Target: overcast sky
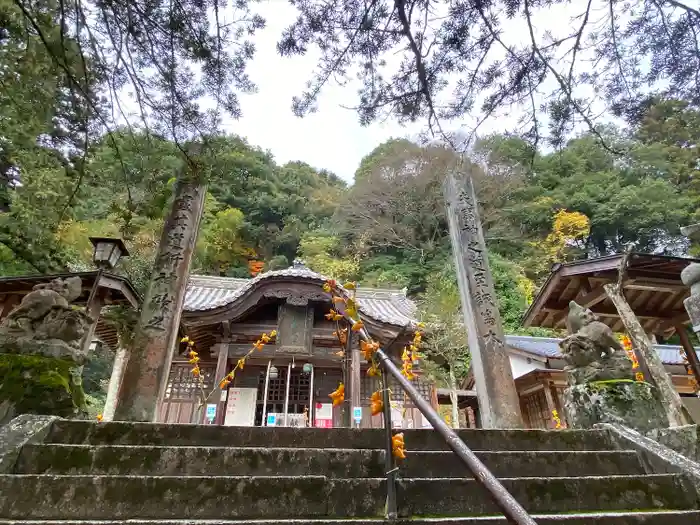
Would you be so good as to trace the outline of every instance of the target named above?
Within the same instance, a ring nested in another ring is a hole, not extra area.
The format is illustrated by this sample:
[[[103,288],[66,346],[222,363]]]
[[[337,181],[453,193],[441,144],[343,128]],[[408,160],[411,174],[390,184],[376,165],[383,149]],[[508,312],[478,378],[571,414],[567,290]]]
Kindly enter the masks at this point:
[[[405,127],[393,121],[373,124],[367,127],[360,126],[355,111],[341,107],[355,104],[356,88],[351,84],[341,87],[330,84],[320,98],[318,112],[303,118],[295,117],[291,110],[292,96],[301,94],[316,64],[316,57],[312,55],[290,58],[281,58],[276,51],[276,42],[283,29],[294,20],[296,10],[285,0],[264,0],[257,11],[266,19],[267,27],[255,36],[256,56],[249,64],[248,68],[251,77],[258,87],[258,93],[242,96],[243,118],[225,122],[224,130],[243,136],[252,144],[272,152],[279,164],[298,159],[318,168],[328,169],[350,182],[361,159],[382,142],[392,137],[416,137],[423,129],[422,123]],[[515,129],[518,115],[514,111],[491,119],[480,128],[480,133],[499,131],[511,131]],[[547,15],[546,26],[567,30],[572,12],[566,5],[563,9],[550,9]],[[510,36],[526,34],[523,27],[516,22],[504,27]]]

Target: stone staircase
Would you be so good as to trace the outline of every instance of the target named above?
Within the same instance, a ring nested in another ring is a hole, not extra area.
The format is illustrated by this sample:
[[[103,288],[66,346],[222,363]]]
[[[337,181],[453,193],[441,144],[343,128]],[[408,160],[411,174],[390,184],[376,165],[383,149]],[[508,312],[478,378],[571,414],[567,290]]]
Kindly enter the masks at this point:
[[[7,474],[0,474],[0,524],[29,524],[234,525],[306,525],[321,524],[369,525],[381,522],[385,509],[383,430],[261,428],[93,422],[54,420],[40,439],[24,443]],[[582,431],[462,430],[460,435],[540,525],[700,524],[699,500],[696,479],[667,464],[649,461],[640,451],[619,449],[607,430]],[[409,456],[400,466],[398,488],[399,516],[417,525],[450,525],[507,524],[485,492],[435,431],[409,430],[404,432]]]

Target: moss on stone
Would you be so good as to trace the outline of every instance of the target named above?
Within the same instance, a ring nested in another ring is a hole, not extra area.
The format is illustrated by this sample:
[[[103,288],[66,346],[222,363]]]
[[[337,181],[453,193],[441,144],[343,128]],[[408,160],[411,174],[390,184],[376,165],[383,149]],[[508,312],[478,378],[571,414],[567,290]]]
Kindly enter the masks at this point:
[[[30,414],[56,415],[62,417],[75,417],[85,413],[87,407],[79,370],[73,362],[68,360],[32,355],[10,354],[0,354],[0,403],[7,402],[13,407],[13,415]]]
[[[571,386],[566,389],[564,395],[565,405],[571,426],[581,428],[589,428],[598,423],[619,423],[643,432],[666,425],[663,408],[658,399],[654,387],[648,383],[629,380],[595,381],[588,384]]]

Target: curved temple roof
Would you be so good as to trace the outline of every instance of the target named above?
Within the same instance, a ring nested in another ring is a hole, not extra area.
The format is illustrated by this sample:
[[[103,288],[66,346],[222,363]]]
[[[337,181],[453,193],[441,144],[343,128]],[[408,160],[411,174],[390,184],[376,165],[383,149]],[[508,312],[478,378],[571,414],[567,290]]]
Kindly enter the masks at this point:
[[[228,305],[243,297],[258,284],[268,281],[296,279],[315,281],[321,286],[328,278],[305,267],[297,265],[287,269],[265,272],[252,279],[192,275],[189,280],[184,303],[184,312],[202,312]],[[356,292],[361,314],[380,322],[403,327],[415,324],[416,304],[406,296],[406,290],[361,288]]]
[[[542,357],[548,358],[563,359],[563,355],[560,350],[559,343],[561,339],[541,337],[510,335],[506,335],[506,344],[511,348]],[[684,365],[684,360],[682,353],[683,350],[681,346],[660,344],[653,345],[663,364],[670,365]],[[700,358],[700,348],[694,349]]]

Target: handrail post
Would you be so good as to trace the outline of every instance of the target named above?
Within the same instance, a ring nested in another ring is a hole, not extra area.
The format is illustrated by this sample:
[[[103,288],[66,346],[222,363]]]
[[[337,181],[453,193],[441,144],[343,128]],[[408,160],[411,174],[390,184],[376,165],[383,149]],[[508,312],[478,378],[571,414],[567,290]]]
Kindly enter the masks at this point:
[[[433,427],[446,441],[449,446],[472,473],[476,481],[482,485],[491,495],[495,503],[500,509],[509,523],[516,525],[538,525],[533,519],[478,458],[474,453],[444,421],[408,379],[402,375],[397,367],[389,357],[382,349],[377,349],[376,354],[383,369],[385,385],[388,385],[388,377],[393,376],[422,414],[426,417]],[[388,454],[391,454],[391,428],[388,428],[387,433],[389,437],[387,442],[389,447]],[[385,401],[384,410],[390,409],[389,403]],[[389,470],[386,478],[389,483]]]
[[[385,429],[385,464],[387,488],[386,517],[390,520],[395,520],[397,516],[396,479],[397,470],[395,467],[393,452],[391,410],[391,402],[388,384],[388,376],[384,373],[384,387],[382,391],[383,405],[383,417]]]

